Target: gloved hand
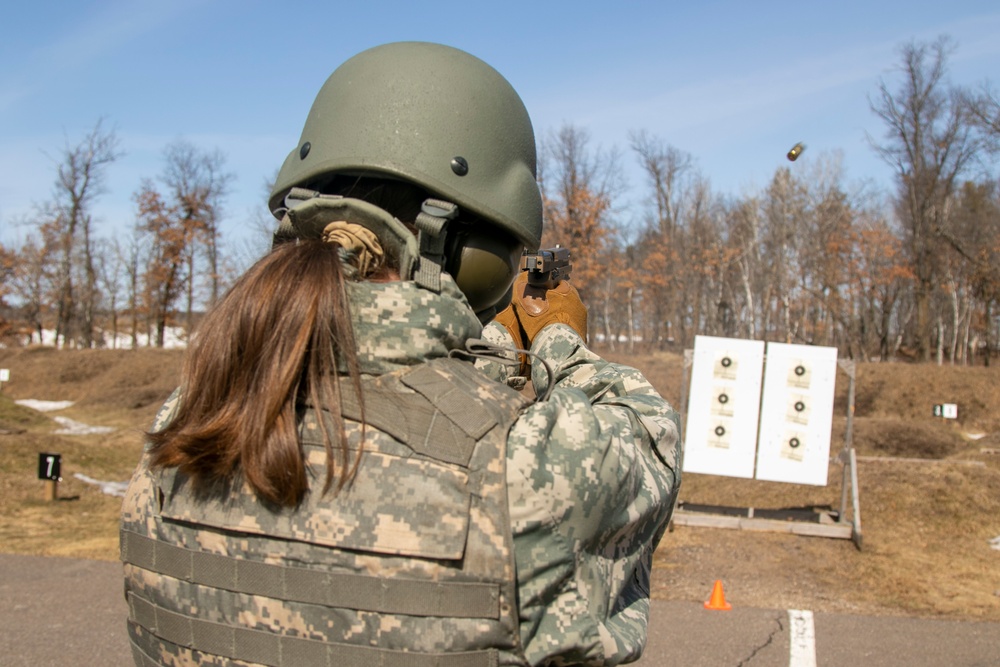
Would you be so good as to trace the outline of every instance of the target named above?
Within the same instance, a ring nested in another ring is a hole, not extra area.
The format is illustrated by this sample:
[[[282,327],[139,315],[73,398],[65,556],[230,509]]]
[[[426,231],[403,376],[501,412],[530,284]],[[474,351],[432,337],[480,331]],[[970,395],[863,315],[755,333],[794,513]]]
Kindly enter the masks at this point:
[[[561,281],[551,288],[533,286],[527,282],[527,273],[522,272],[515,281],[513,290],[512,303],[522,328],[526,336],[526,342],[530,346],[540,331],[550,324],[561,323],[570,326],[586,341],[588,313],[575,287],[566,280]]]
[[[501,311],[495,316],[494,321],[499,324],[503,325],[511,336],[514,342],[515,349],[526,349],[525,336],[515,312],[512,298],[512,301]]]
[[[510,305],[495,318],[497,322],[505,326],[512,336],[517,347],[524,349],[529,348],[537,334],[548,325],[556,323],[568,324],[586,341],[588,313],[580,298],[578,291],[567,281],[560,281],[554,288],[538,287],[528,284],[527,273],[521,272],[513,284],[513,293]]]

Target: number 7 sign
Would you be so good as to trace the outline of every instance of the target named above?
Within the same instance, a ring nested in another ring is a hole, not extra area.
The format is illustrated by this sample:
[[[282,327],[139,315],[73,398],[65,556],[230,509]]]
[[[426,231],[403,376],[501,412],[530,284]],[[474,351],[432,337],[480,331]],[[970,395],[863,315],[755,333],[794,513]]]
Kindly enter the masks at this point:
[[[48,453],[39,453],[38,468],[38,479],[45,480],[59,481],[61,472],[61,455]]]

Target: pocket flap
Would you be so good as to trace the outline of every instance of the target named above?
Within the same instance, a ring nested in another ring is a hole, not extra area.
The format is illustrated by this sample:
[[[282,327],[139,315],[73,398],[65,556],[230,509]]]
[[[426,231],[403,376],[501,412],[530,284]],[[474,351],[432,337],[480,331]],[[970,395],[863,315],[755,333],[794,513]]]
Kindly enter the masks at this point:
[[[359,551],[437,559],[459,559],[463,556],[468,528],[470,504],[468,475],[461,470],[424,459],[400,457],[376,452],[365,452],[352,482],[339,491],[321,492],[326,467],[313,465],[312,490],[297,509],[275,510],[260,503],[248,486],[227,498],[196,498],[186,477],[173,469],[162,472],[160,480],[161,517],[228,530]]]

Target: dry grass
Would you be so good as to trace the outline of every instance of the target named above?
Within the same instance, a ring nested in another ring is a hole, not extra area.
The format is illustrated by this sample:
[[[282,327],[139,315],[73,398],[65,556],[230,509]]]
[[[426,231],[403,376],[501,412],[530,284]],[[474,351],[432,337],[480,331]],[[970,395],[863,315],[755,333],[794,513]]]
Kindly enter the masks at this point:
[[[160,403],[169,395],[177,381],[181,353],[174,351],[93,351],[61,352],[43,347],[20,350],[0,350],[0,367],[11,369],[11,380],[0,395],[0,434],[0,470],[0,550],[10,553],[51,555],[113,560],[118,558],[118,521],[121,499],[101,493],[99,488],[74,478],[76,472],[98,480],[127,481],[138,460],[142,444],[142,430],[148,428]],[[115,427],[114,433],[99,435],[57,435],[58,426],[49,416],[14,404],[13,400],[26,398],[41,400],[75,400],[74,406],[55,413],[87,424]],[[62,465],[57,502],[45,500],[45,482],[37,479],[38,454],[42,452],[60,453]]]
[[[859,479],[864,549],[859,552],[850,541],[680,526],[666,535],[656,556],[653,596],[665,599],[705,600],[715,579],[721,579],[733,605],[1000,620],[1000,551],[990,549],[988,541],[1000,535],[1000,455],[980,451],[1000,446],[1000,369],[896,364],[859,364],[853,444],[861,457]],[[140,454],[142,429],[147,428],[157,408],[176,383],[182,353],[172,351],[67,351],[39,350],[0,350],[0,367],[13,371],[0,399],[0,551],[116,560],[119,500],[72,477],[77,472],[102,480],[126,481]],[[690,474],[685,477],[680,497],[685,502],[761,508],[840,508],[840,465],[831,464],[829,485],[818,487]],[[626,355],[608,352],[609,357],[641,368],[669,401],[679,406],[682,364],[678,354]],[[50,417],[11,404],[14,398],[77,401],[60,413],[87,424],[116,426],[111,435],[58,436]],[[37,453],[44,451],[62,453],[63,477],[57,502],[44,501],[44,483],[36,479]],[[833,441],[835,451],[844,438],[847,376],[839,373]],[[931,417],[931,405],[944,402],[959,404],[959,421],[945,422]],[[967,433],[988,434],[980,440],[969,440]]]
[[[714,579],[722,579],[732,604],[848,612],[934,616],[1000,621],[1000,552],[990,548],[989,541],[1000,535],[1000,455],[983,452],[1000,444],[1000,369],[910,364],[858,364],[853,444],[861,460],[858,466],[863,542],[862,552],[845,540],[706,528],[678,527],[666,536],[655,558],[654,596],[667,599],[707,600]],[[684,502],[745,508],[841,508],[841,466],[833,462],[826,487],[764,482],[694,474],[685,475],[680,496]],[[608,353],[610,357],[640,367],[667,398],[678,404],[682,357],[667,354],[626,357]],[[838,372],[832,452],[836,454],[845,440],[848,376]],[[932,417],[933,405],[947,402],[959,405],[959,420],[947,421]],[[969,434],[986,435],[974,440]]]

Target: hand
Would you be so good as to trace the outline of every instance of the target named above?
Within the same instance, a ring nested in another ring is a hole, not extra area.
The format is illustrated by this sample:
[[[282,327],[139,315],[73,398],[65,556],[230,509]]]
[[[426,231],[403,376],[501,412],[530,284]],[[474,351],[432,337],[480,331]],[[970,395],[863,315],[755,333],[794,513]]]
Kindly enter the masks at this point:
[[[520,331],[523,335],[522,340],[530,347],[538,333],[550,324],[560,323],[569,325],[586,341],[588,313],[575,287],[567,281],[561,281],[551,288],[533,286],[527,282],[527,273],[522,272],[514,282],[512,299],[509,308],[513,310]],[[511,331],[508,317],[502,323]]]
[[[495,316],[494,321],[499,324],[503,325],[507,330],[513,340],[515,349],[525,349],[525,336],[514,309],[513,302],[511,302],[501,311]]]

